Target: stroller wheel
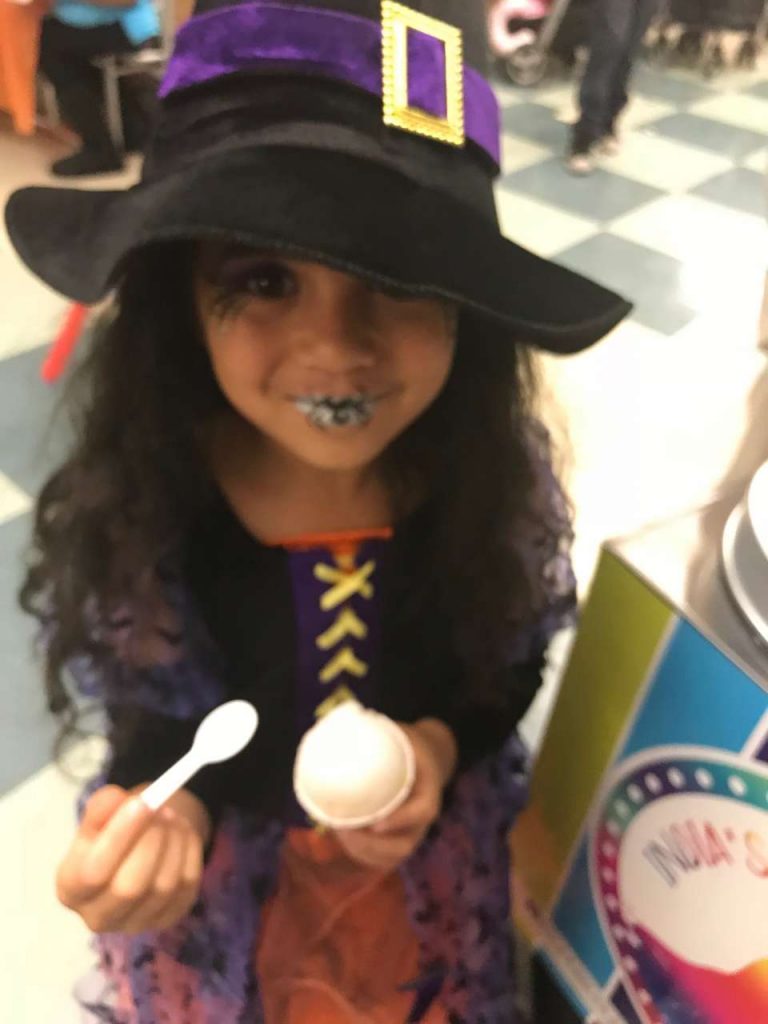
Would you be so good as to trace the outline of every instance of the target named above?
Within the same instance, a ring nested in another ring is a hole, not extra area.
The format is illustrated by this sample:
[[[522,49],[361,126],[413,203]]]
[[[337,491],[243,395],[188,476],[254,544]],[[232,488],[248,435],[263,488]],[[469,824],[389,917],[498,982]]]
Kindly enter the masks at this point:
[[[546,74],[548,61],[547,55],[541,53],[535,44],[528,44],[519,47],[505,62],[505,69],[508,77],[516,85],[527,88],[532,87],[540,83]]]

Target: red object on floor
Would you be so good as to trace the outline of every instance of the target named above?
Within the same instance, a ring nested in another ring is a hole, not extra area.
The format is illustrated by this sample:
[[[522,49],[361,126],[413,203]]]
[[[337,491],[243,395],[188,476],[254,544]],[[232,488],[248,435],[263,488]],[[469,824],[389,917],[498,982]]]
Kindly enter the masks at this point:
[[[44,362],[41,371],[42,379],[47,383],[53,383],[62,375],[65,370],[71,355],[81,335],[88,312],[88,307],[78,303],[74,303],[69,310],[59,333],[54,341]]]

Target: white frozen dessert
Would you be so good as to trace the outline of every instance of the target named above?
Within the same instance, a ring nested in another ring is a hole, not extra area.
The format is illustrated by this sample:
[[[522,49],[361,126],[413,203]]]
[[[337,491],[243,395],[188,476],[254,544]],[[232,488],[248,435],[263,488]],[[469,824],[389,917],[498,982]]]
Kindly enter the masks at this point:
[[[310,817],[319,824],[338,829],[367,827],[389,816],[406,800],[412,789],[415,777],[415,760],[412,746],[403,730],[388,717],[365,708],[354,700],[340,705],[316,723],[303,738],[298,750],[294,770],[294,787],[298,801]]]

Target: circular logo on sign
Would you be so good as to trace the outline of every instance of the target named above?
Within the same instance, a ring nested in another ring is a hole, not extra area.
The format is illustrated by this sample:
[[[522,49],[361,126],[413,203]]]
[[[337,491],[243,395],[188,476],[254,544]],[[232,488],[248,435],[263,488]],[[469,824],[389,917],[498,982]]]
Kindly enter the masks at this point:
[[[592,887],[602,926],[629,996],[640,1020],[648,1024],[733,1024],[768,1020],[768,767],[714,750],[686,747],[668,747],[649,750],[623,763],[606,790],[591,842]]]

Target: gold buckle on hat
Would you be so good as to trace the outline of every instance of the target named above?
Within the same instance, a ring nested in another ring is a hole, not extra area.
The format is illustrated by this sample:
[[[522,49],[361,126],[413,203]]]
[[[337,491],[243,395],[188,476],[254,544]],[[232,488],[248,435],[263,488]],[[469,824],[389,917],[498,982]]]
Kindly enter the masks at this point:
[[[389,0],[382,0],[382,55],[384,123],[452,145],[461,146],[465,143],[463,45],[462,33],[460,29]],[[409,105],[408,34],[409,30],[417,31],[442,42],[444,47],[446,74],[445,88],[447,117],[443,118]]]

